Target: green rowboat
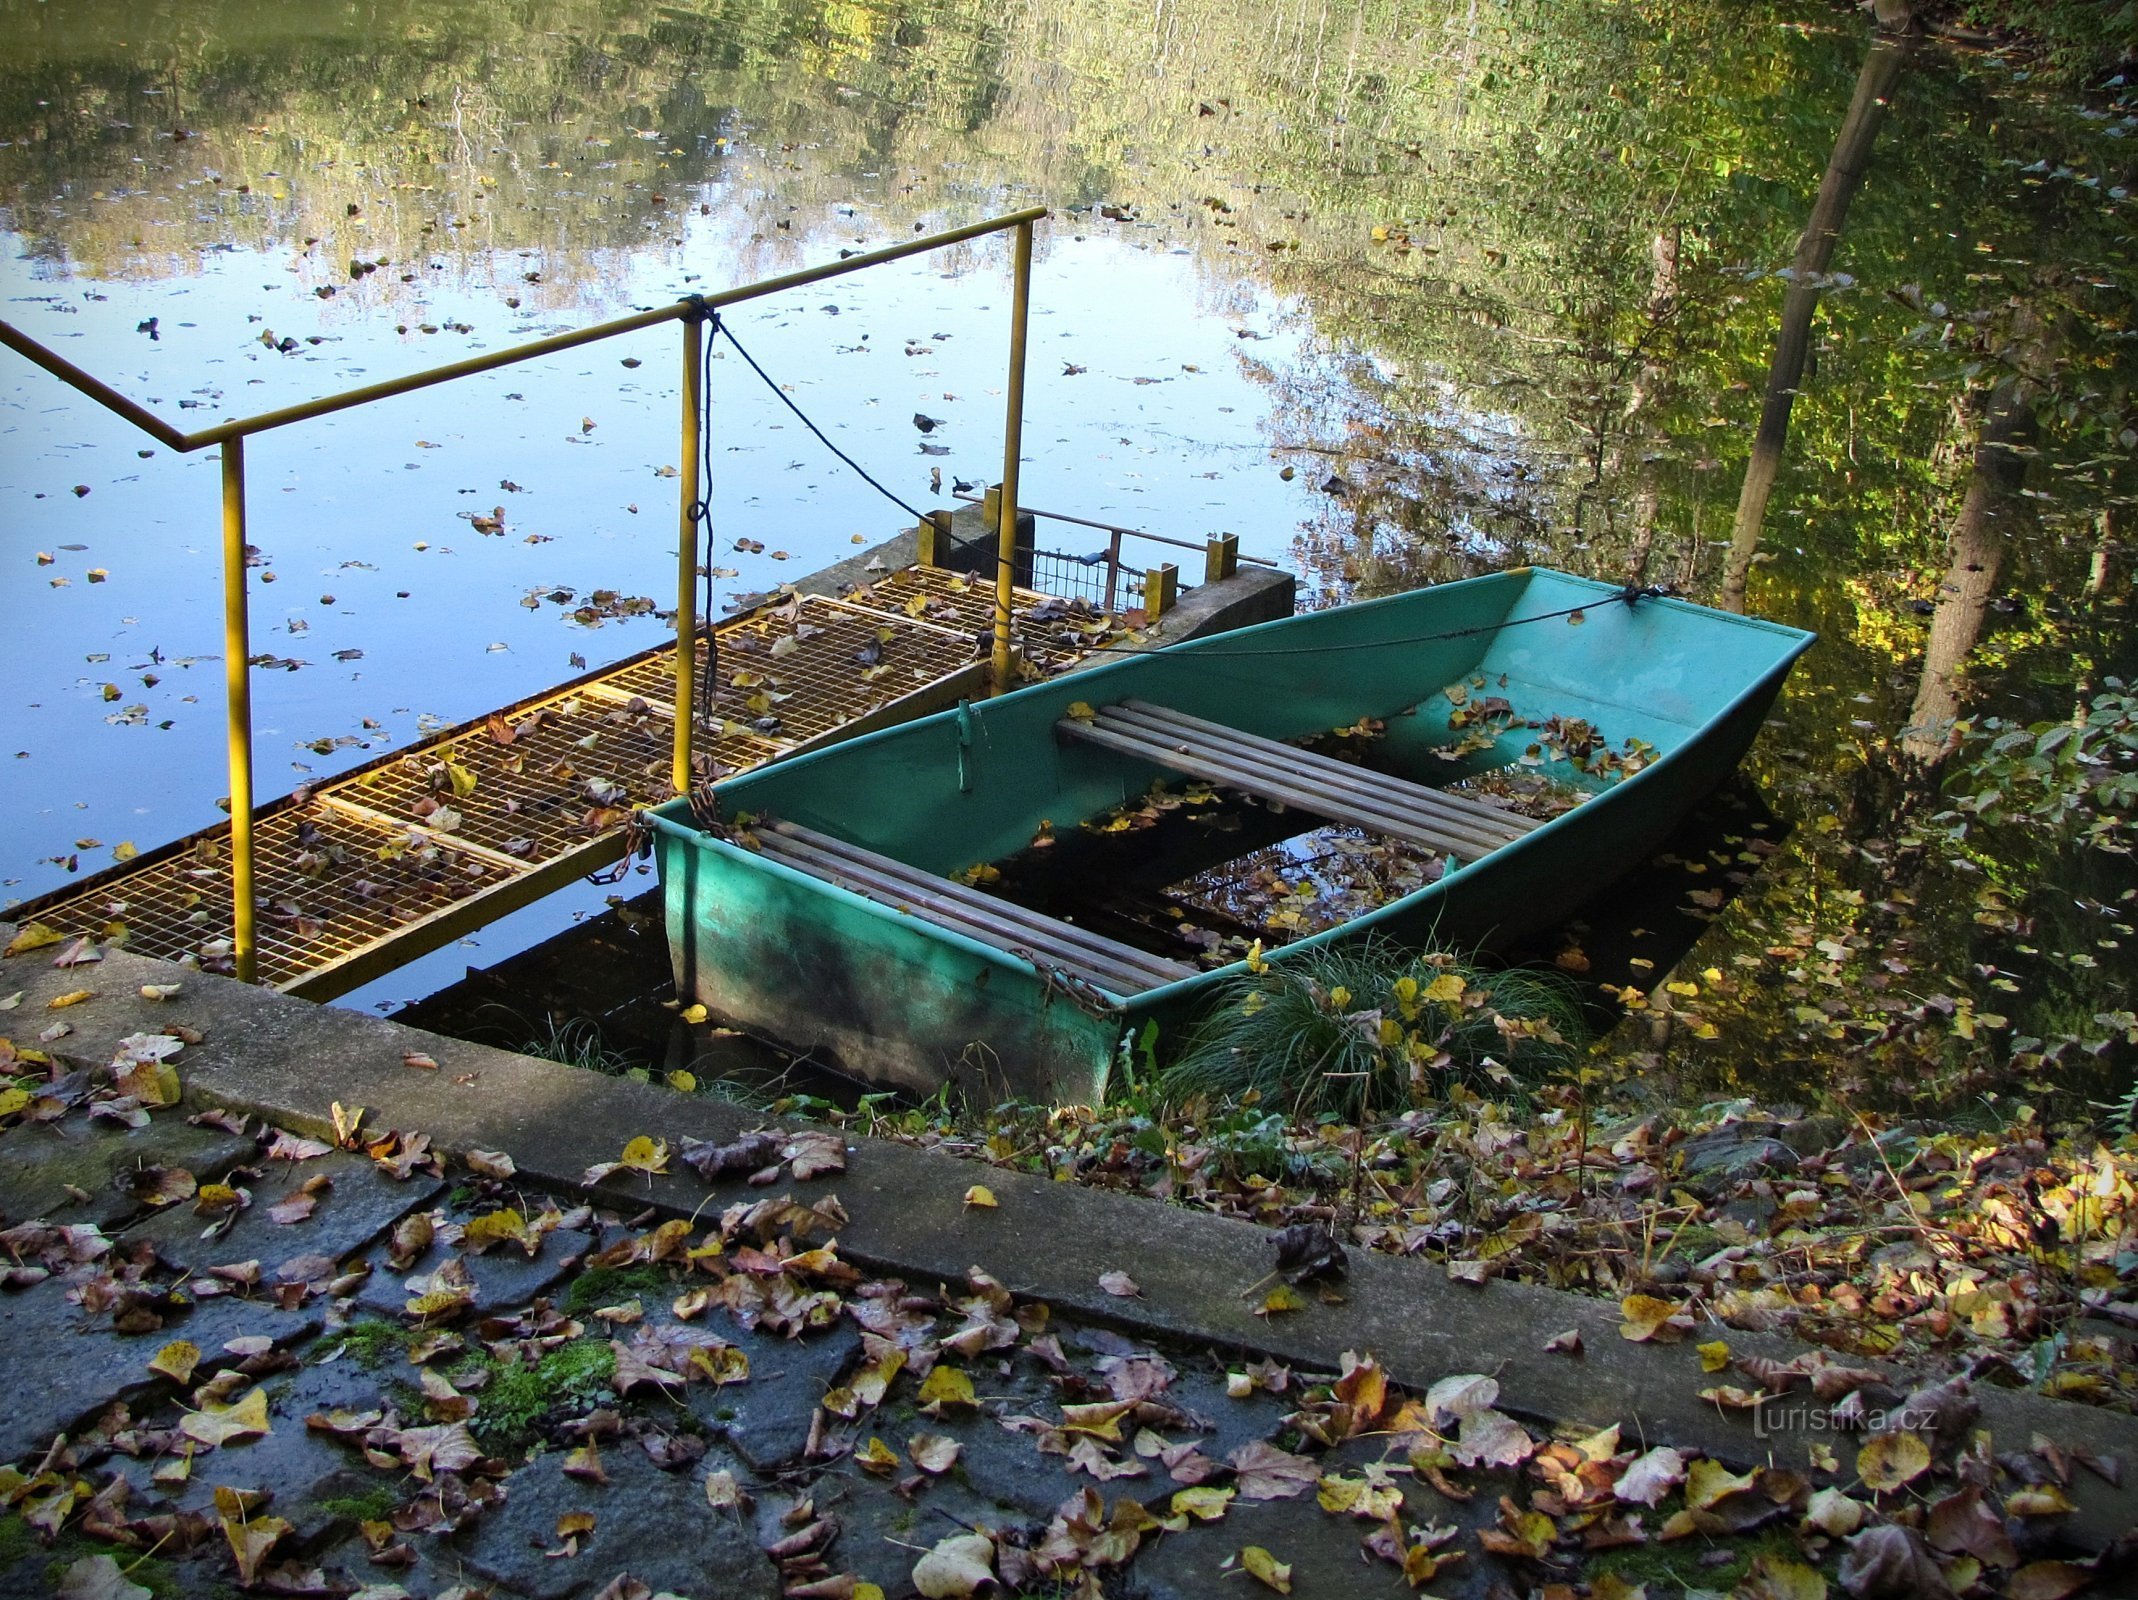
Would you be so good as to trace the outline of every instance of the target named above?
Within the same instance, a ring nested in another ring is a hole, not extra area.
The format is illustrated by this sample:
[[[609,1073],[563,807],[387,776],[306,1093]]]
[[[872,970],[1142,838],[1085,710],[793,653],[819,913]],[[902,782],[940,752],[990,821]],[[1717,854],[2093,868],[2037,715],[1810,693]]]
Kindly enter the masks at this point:
[[[1202,784],[1254,798],[1257,811],[1400,843],[1439,875],[1422,886],[1268,954],[1278,964],[1317,944],[1372,936],[1451,949],[1488,945],[1555,922],[1646,855],[1742,758],[1810,633],[1544,569],[1526,568],[1317,612],[1132,656],[796,757],[717,785],[717,817],[678,799],[651,813],[678,994],[860,1078],[931,1093],[949,1080],[994,1096],[1061,1102],[1097,1099],[1124,1035],[1189,1015],[1240,963],[1206,970],[1154,939],[1128,942],[983,892],[966,881],[1044,837],[1110,816],[1160,785]],[[1494,802],[1481,773],[1547,781],[1578,804],[1543,819]],[[1293,742],[1362,723],[1381,722],[1370,768],[1310,752]]]

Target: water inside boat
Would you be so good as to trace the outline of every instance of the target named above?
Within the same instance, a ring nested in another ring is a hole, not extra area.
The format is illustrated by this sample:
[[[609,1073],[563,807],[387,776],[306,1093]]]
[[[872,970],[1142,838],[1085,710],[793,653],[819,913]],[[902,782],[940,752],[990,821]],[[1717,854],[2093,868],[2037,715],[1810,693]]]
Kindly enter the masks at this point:
[[[1043,827],[1028,847],[996,862],[978,864],[961,877],[982,892],[1141,950],[1210,970],[1240,960],[1256,943],[1267,951],[1339,925],[1437,881],[1455,862],[1449,854],[1356,823],[1320,821],[1312,811],[1254,797],[1221,784],[1159,781],[1147,793],[1071,828]],[[1468,729],[1421,771],[1393,758],[1382,723],[1368,719],[1298,742],[1301,751],[1501,810],[1510,818],[1537,824],[1566,813],[1615,777],[1638,767],[1585,726],[1555,717],[1537,722],[1538,741],[1507,765],[1446,776],[1516,725],[1504,701],[1480,692],[1482,679],[1448,686],[1442,695],[1459,708],[1469,705]],[[1575,761],[1593,761],[1596,771],[1566,767],[1570,745]]]

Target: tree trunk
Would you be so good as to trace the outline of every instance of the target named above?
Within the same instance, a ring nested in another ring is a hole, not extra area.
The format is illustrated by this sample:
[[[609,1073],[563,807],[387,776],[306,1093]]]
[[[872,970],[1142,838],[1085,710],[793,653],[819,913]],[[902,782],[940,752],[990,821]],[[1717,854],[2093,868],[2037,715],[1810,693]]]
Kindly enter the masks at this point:
[[[1651,245],[1652,273],[1644,336],[1646,352],[1640,369],[1634,378],[1622,418],[1626,446],[1636,454],[1636,485],[1632,511],[1632,532],[1625,574],[1627,583],[1643,584],[1651,555],[1660,500],[1658,468],[1653,451],[1645,448],[1651,431],[1644,415],[1658,403],[1669,382],[1669,371],[1660,354],[1660,331],[1675,312],[1679,289],[1680,239],[1676,228],[1657,231]]]
[[[1961,701],[1961,671],[1977,642],[2013,527],[2032,516],[2030,504],[2020,497],[2034,431],[2033,402],[2035,385],[2018,372],[2001,381],[1992,392],[1979,435],[1971,478],[1950,538],[1949,561],[1930,629],[1923,672],[1901,743],[1903,753],[1927,768],[1943,761],[1954,749]]]
[[[2114,519],[2111,509],[2104,508],[2098,513],[2097,524],[2098,539],[2093,553],[2085,592],[2090,599],[2097,600],[2109,591],[2117,550]]]
[[[1720,601],[1729,611],[1744,611],[1747,576],[1760,542],[1764,516],[1786,443],[1792,406],[1805,366],[1820,277],[1825,274],[1850,205],[1867,169],[1876,134],[1914,40],[1903,21],[1901,31],[1877,33],[1863,63],[1852,99],[1794,257],[1761,416],[1741,490]]]

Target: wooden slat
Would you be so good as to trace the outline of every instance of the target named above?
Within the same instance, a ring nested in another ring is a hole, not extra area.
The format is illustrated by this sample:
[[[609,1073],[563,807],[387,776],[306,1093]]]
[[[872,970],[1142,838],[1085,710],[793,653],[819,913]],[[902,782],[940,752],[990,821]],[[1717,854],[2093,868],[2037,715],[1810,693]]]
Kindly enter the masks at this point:
[[[1127,699],[1098,713],[1102,724],[1126,726],[1165,740],[1250,761],[1397,817],[1410,817],[1474,842],[1479,853],[1511,844],[1537,825],[1527,817],[1517,817],[1413,783],[1279,742],[1136,699]]]
[[[776,822],[756,833],[766,855],[880,902],[899,907],[1013,955],[1026,952],[1112,993],[1129,996],[1195,975],[1196,969],[1137,949],[1076,926],[929,874],[849,843],[790,822]]]
[[[1481,841],[1470,832],[1328,788],[1303,775],[1283,773],[1230,752],[1191,747],[1188,742],[1106,719],[1089,723],[1066,719],[1056,725],[1061,733],[1190,776],[1231,787],[1265,800],[1275,800],[1311,814],[1395,838],[1434,853],[1451,855],[1463,862],[1474,861],[1496,849],[1500,841]]]
[[[1477,823],[1487,833],[1501,836],[1509,843],[1541,825],[1537,820],[1480,801],[1383,775],[1309,751],[1137,699],[1129,699],[1107,709],[1157,729],[1225,743],[1246,751],[1258,752],[1294,763],[1329,780],[1334,785],[1351,785],[1389,794],[1396,786],[1407,792],[1408,803],[1428,814]]]
[[[956,918],[962,928],[977,919],[986,929],[1014,937],[1018,943],[1107,967],[1139,989],[1190,976],[1189,969],[1076,926],[918,870],[829,836],[789,823],[773,824],[771,842],[759,831],[760,842],[769,844],[770,853],[805,858],[819,867],[818,876],[831,871],[870,884],[905,905],[917,906],[935,915]]]

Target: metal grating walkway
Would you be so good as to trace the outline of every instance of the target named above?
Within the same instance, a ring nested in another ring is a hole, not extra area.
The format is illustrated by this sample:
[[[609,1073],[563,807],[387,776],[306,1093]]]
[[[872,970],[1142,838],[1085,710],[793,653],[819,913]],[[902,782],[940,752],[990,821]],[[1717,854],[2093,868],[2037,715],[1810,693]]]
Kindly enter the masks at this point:
[[[344,993],[619,858],[631,809],[669,798],[675,680],[673,644],[663,645],[260,808],[255,824],[259,981],[320,1001]],[[944,570],[914,567],[837,598],[806,595],[715,625],[720,682],[694,747],[700,774],[713,779],[986,693],[986,665],[975,646],[992,628],[993,588]],[[228,823],[172,843],[6,913],[71,936],[84,933],[146,955],[227,970],[232,931]],[[1043,673],[1060,669],[1083,650],[1071,624],[1024,620],[1049,597],[1019,589],[1014,598],[1025,657]],[[706,640],[698,639],[698,682],[705,682]]]

